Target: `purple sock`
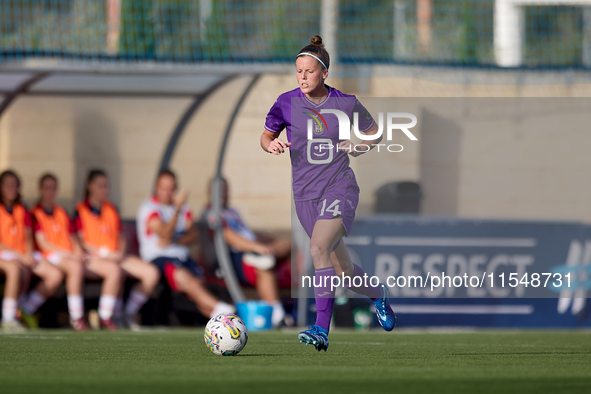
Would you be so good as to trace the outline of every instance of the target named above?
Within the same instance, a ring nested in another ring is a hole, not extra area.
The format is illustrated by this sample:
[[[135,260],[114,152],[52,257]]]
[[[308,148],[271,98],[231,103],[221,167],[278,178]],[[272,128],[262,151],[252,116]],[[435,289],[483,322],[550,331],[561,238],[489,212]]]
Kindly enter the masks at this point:
[[[336,275],[335,270],[332,266],[328,268],[315,269],[314,290],[317,312],[317,316],[315,325],[317,325],[328,331],[329,329],[332,312],[334,301],[334,290],[331,290],[331,282],[330,278]]]
[[[361,286],[355,286],[347,287],[351,290],[359,294],[364,295],[368,297],[373,301],[374,301],[381,297],[381,285],[377,287],[371,286],[370,281],[370,277],[363,279],[365,273],[362,268],[355,264],[354,264],[354,272],[351,279],[353,285],[355,277],[361,277],[363,282]],[[360,282],[358,278],[356,282]]]

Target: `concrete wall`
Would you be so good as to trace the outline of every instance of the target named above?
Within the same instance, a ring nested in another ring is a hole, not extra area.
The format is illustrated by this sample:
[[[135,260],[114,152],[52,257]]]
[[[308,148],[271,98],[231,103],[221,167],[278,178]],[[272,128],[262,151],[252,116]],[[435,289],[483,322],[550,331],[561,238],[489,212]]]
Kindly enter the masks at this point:
[[[406,140],[404,153],[388,156],[386,170],[376,172],[376,167],[384,163],[375,155],[365,155],[351,161],[362,189],[360,214],[371,212],[377,188],[388,181],[413,180],[421,182],[425,190],[423,213],[469,217],[524,219],[581,220],[590,222],[591,182],[585,181],[591,167],[587,146],[591,146],[591,134],[585,124],[564,134],[536,135],[533,131],[523,134],[504,127],[501,120],[492,131],[482,127],[486,114],[457,122],[435,110],[414,108],[423,112],[424,123],[416,130],[419,141],[413,144]],[[36,180],[45,171],[53,171],[60,177],[62,203],[70,210],[82,195],[85,173],[92,167],[103,167],[111,174],[112,199],[120,208],[123,218],[133,218],[142,199],[150,194],[161,157],[175,124],[192,101],[191,97],[153,97],[24,95],[18,98],[0,118],[0,169],[15,168],[24,180],[23,192],[28,202],[36,200]],[[259,148],[259,139],[267,112],[279,94],[296,86],[293,75],[267,75],[260,80],[243,107],[235,124],[227,151],[224,172],[230,183],[233,202],[255,228],[286,229],[290,227],[290,164],[288,155],[277,157],[266,154]],[[171,167],[178,172],[181,185],[191,190],[190,203],[197,214],[207,202],[207,183],[214,172],[222,135],[235,104],[250,79],[243,76],[217,90],[192,118],[177,147]],[[474,74],[468,84],[446,77],[447,83],[421,75],[381,76],[377,67],[373,75],[364,79],[331,79],[330,84],[357,94],[378,97],[427,97],[451,96],[502,97],[539,96],[570,97],[591,96],[591,84],[582,82],[570,85],[545,83],[520,86],[502,80],[488,84]],[[535,130],[536,122],[560,122],[559,118],[548,118],[533,107],[527,130]]]

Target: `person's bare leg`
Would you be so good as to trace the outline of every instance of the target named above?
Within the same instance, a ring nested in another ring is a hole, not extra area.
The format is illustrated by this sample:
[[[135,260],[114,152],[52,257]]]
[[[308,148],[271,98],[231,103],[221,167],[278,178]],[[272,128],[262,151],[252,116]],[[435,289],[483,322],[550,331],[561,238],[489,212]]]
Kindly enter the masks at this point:
[[[108,323],[106,327],[110,329],[114,329],[114,324],[111,323],[116,302],[116,298],[120,290],[121,280],[123,274],[122,270],[118,264],[110,260],[91,258],[86,266],[85,275],[92,277],[100,276],[103,280],[99,302],[98,314],[101,320]]]
[[[118,295],[120,287],[121,279],[123,274],[119,265],[112,261],[95,258],[91,258],[88,262],[85,268],[85,271],[90,271],[90,277],[97,276],[103,279],[101,290],[101,295],[107,295],[115,297]]]
[[[72,326],[78,330],[85,330],[88,328],[85,322],[81,321],[84,315],[84,301],[82,293],[84,277],[84,267],[81,261],[71,258],[65,258],[61,259],[57,266],[66,276],[66,288],[68,308]]]
[[[157,285],[160,279],[160,274],[157,268],[152,264],[145,262],[137,257],[129,256],[122,261],[121,265],[122,269],[129,275],[140,280],[131,291],[124,310],[128,325],[133,328],[136,325],[134,317],[147,301]]]
[[[257,278],[256,286],[258,295],[264,301],[270,304],[274,303],[279,301],[279,296],[276,277],[275,273],[271,270],[265,270],[255,269]]]
[[[256,269],[257,280],[256,287],[260,298],[273,308],[272,317],[272,322],[273,326],[277,326],[281,324],[286,315],[284,307],[280,300],[276,276],[274,270],[264,270]]]
[[[195,276],[188,270],[184,268],[177,268],[174,272],[174,280],[179,291],[186,294],[196,305],[199,310],[204,316],[209,317],[218,303],[220,301],[204,287],[201,280]]]
[[[81,262],[68,258],[62,258],[57,266],[66,276],[66,280],[65,284],[66,288],[67,295],[81,295],[83,286],[84,276],[84,268]]]
[[[280,259],[287,257],[291,254],[291,238],[283,237],[285,238],[278,238],[273,240],[270,244],[274,251],[277,258]]]
[[[34,314],[41,305],[52,295],[53,295],[57,288],[62,282],[64,278],[64,273],[55,266],[45,260],[40,260],[33,269],[33,271],[41,280],[22,302],[21,305],[21,311],[28,315]],[[31,327],[38,325],[35,321],[34,326],[31,326],[31,323],[26,323]]]
[[[0,260],[0,271],[4,273],[5,278],[4,293],[2,303],[2,326],[4,329],[8,329],[13,326],[15,330],[25,330],[16,320],[17,300],[19,295],[21,282],[21,264],[17,261],[10,261]]]
[[[310,242],[310,251],[315,269],[324,268],[329,268],[333,266],[331,259],[332,250],[339,240],[345,235],[345,231],[342,225],[342,217],[338,217],[333,219],[322,219],[317,221],[312,233],[312,236]]]
[[[21,281],[21,270],[20,263],[16,261],[10,261],[0,260],[0,271],[3,271],[5,276],[4,294],[4,298],[7,298],[15,300],[18,298]]]
[[[124,259],[121,264],[121,268],[129,275],[141,281],[135,286],[135,290],[139,291],[148,296],[151,294],[157,285],[160,279],[160,274],[157,268],[152,264],[145,262],[139,258],[134,256],[129,256]]]
[[[51,296],[59,286],[62,282],[64,278],[64,274],[56,267],[50,263],[45,260],[41,260],[33,270],[33,271],[38,277],[42,279],[40,283],[35,287],[35,290],[47,298]]]

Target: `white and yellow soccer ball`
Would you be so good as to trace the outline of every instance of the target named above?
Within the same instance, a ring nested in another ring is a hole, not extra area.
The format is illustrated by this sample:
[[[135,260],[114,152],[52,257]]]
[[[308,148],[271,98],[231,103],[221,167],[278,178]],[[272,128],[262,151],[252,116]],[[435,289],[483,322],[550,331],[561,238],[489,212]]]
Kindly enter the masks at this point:
[[[204,333],[204,338],[206,345],[215,355],[222,356],[232,356],[238,354],[246,345],[248,338],[248,332],[245,324],[236,314],[219,314],[208,321]]]

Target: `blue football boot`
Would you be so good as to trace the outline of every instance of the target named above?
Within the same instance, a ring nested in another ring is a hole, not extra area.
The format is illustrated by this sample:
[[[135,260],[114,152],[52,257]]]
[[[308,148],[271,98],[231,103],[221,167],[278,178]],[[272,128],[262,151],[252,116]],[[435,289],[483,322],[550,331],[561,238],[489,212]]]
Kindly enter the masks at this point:
[[[313,344],[318,351],[324,350],[325,352],[327,349],[329,344],[328,337],[328,331],[317,325],[314,325],[305,330],[299,333],[298,338],[300,343]]]
[[[388,299],[389,293],[386,287],[382,285],[381,292],[381,297],[373,302],[376,308],[376,313],[379,322],[382,327],[387,331],[391,331],[395,327],[396,323],[396,317],[391,307]]]

